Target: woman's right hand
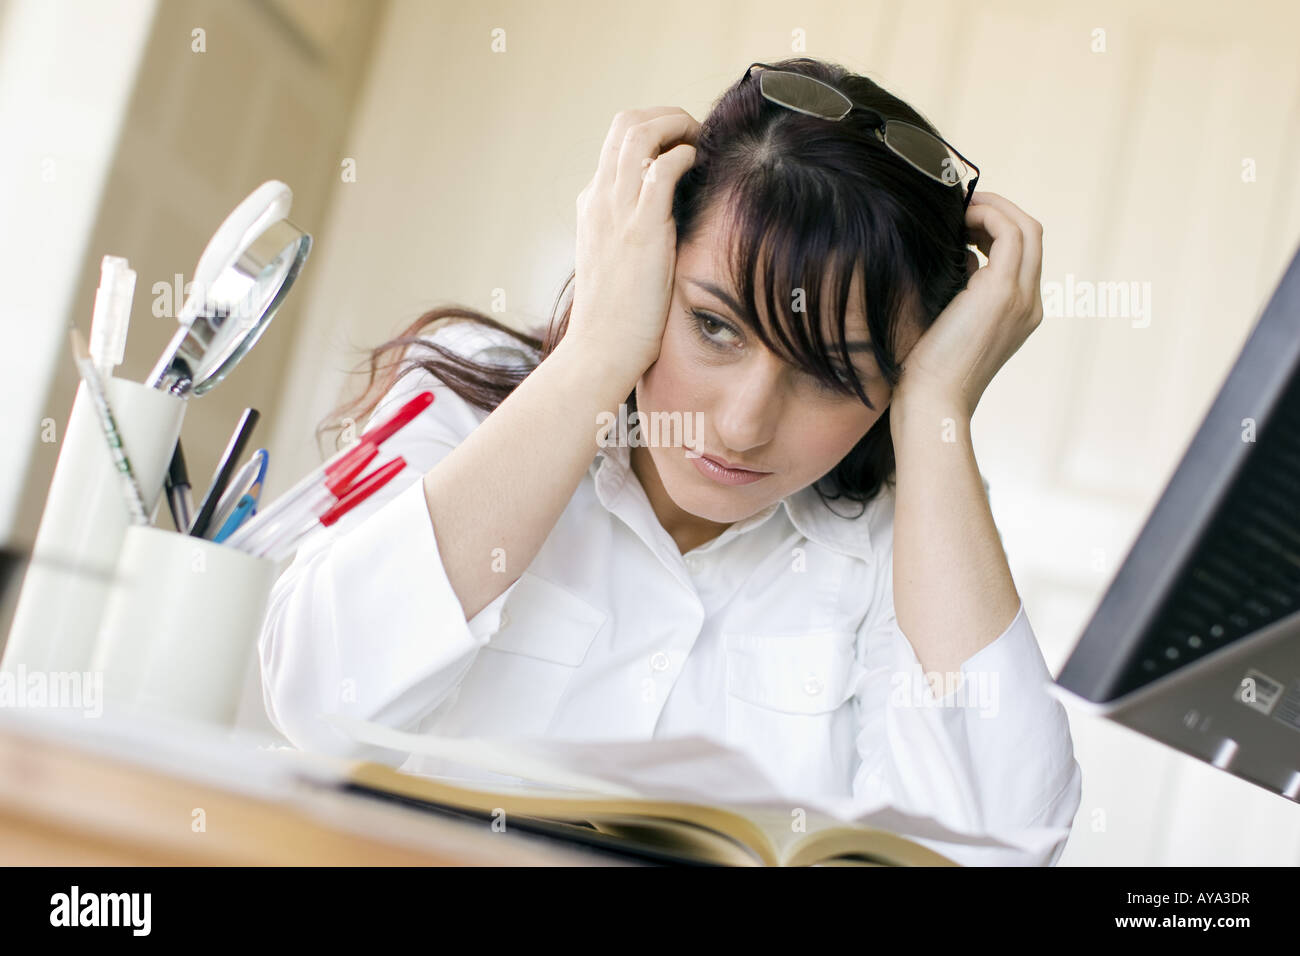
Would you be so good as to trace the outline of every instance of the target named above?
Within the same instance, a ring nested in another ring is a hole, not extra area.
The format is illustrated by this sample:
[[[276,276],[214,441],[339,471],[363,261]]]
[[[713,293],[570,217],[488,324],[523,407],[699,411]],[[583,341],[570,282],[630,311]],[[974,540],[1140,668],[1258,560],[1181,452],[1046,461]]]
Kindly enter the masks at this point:
[[[699,122],[677,107],[656,107],[619,112],[614,118],[602,148],[596,174],[577,197],[575,291],[565,339],[592,350],[602,364],[619,369],[635,381],[658,357],[672,296],[677,240],[672,204],[676,183],[695,161]]]

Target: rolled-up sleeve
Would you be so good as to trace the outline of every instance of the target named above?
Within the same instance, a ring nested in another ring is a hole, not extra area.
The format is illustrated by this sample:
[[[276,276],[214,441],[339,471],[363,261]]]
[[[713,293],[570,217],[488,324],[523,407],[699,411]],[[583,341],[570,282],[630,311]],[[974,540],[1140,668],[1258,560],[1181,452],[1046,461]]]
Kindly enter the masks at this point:
[[[1022,604],[1004,632],[961,664],[961,679],[945,679],[936,697],[911,644],[897,625],[892,598],[892,572],[883,573],[882,598],[859,636],[858,653],[864,672],[856,703],[858,710],[857,747],[859,762],[853,781],[854,796],[859,802],[887,802],[908,812],[931,817],[958,831],[995,834],[1015,843],[1019,837],[1034,849],[1011,850],[919,841],[965,865],[1055,865],[1063,850],[1081,800],[1081,770],[1074,756],[1067,716],[1061,703],[1046,690],[1051,677]]]
[[[337,714],[410,730],[453,694],[481,648],[500,627],[501,612],[517,581],[468,621],[446,574],[424,493],[422,476],[447,455],[485,416],[428,374],[412,374],[384,398],[374,417],[385,415],[425,388],[435,391],[435,403],[384,445],[376,463],[401,455],[408,463],[396,479],[334,527],[310,534],[274,585],[258,643],[264,702],[269,720],[295,746],[309,750],[400,765],[403,755],[350,741],[321,718]]]

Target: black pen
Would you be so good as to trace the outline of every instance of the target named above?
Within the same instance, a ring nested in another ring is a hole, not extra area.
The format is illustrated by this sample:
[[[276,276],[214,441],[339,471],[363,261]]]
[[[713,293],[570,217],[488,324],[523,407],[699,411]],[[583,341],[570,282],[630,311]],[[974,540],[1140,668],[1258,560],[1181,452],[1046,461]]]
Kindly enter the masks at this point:
[[[176,530],[182,533],[188,533],[194,512],[189,478],[180,442],[178,438],[165,479],[165,489],[166,497]]]
[[[204,537],[222,496],[236,469],[261,414],[255,409],[246,407],[219,462],[213,478],[189,532],[191,536]]]

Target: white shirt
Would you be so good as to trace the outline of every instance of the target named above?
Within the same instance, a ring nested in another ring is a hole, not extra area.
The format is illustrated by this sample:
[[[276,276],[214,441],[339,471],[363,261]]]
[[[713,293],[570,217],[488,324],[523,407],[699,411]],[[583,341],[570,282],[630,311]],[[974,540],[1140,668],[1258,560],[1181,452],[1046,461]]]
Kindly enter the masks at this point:
[[[658,521],[622,447],[601,448],[532,564],[499,596],[468,622],[443,569],[420,479],[487,417],[423,370],[409,373],[383,400],[374,415],[384,416],[420,390],[435,391],[433,405],[383,446],[379,462],[402,454],[408,465],[388,486],[334,527],[311,535],[275,585],[259,643],[265,704],[272,723],[298,747],[393,763],[390,752],[347,741],[316,715],[335,712],[405,730],[455,736],[545,736],[569,739],[644,739],[705,733],[748,754],[785,793],[887,801],[962,830],[1057,827],[1060,841],[1037,856],[929,844],[960,862],[1051,865],[1059,858],[1079,804],[1082,784],[1063,707],[1044,687],[1051,678],[1022,607],[1005,632],[962,664],[965,682],[936,706],[912,647],[897,626],[893,609],[892,554],[893,494],[886,489],[856,520],[833,515],[810,486],[727,528],[720,536],[683,556]],[[435,330],[432,340],[483,362],[536,361],[503,332],[453,322]],[[410,757],[402,770],[440,772],[430,758]]]

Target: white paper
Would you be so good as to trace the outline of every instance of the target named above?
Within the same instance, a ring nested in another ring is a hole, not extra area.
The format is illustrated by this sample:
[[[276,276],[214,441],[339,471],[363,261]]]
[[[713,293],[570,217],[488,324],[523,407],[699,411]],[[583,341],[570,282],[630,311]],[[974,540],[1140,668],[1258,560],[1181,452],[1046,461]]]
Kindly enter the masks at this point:
[[[961,863],[965,848],[986,850],[966,859],[983,864],[1023,865],[1028,859],[1043,858],[1061,836],[1059,830],[1037,827],[1006,834],[961,832],[929,817],[914,815],[883,803],[865,804],[847,797],[841,800],[813,799],[785,794],[742,752],[734,750],[709,737],[697,736],[643,740],[566,740],[550,738],[456,738],[399,731],[388,726],[339,715],[321,716],[357,741],[403,753],[421,755],[553,788],[571,787],[619,796],[676,801],[723,807],[814,810],[841,821],[874,827],[912,838]],[[498,782],[472,778],[465,785],[486,790],[497,786]],[[519,789],[517,784],[502,781],[501,789]]]

